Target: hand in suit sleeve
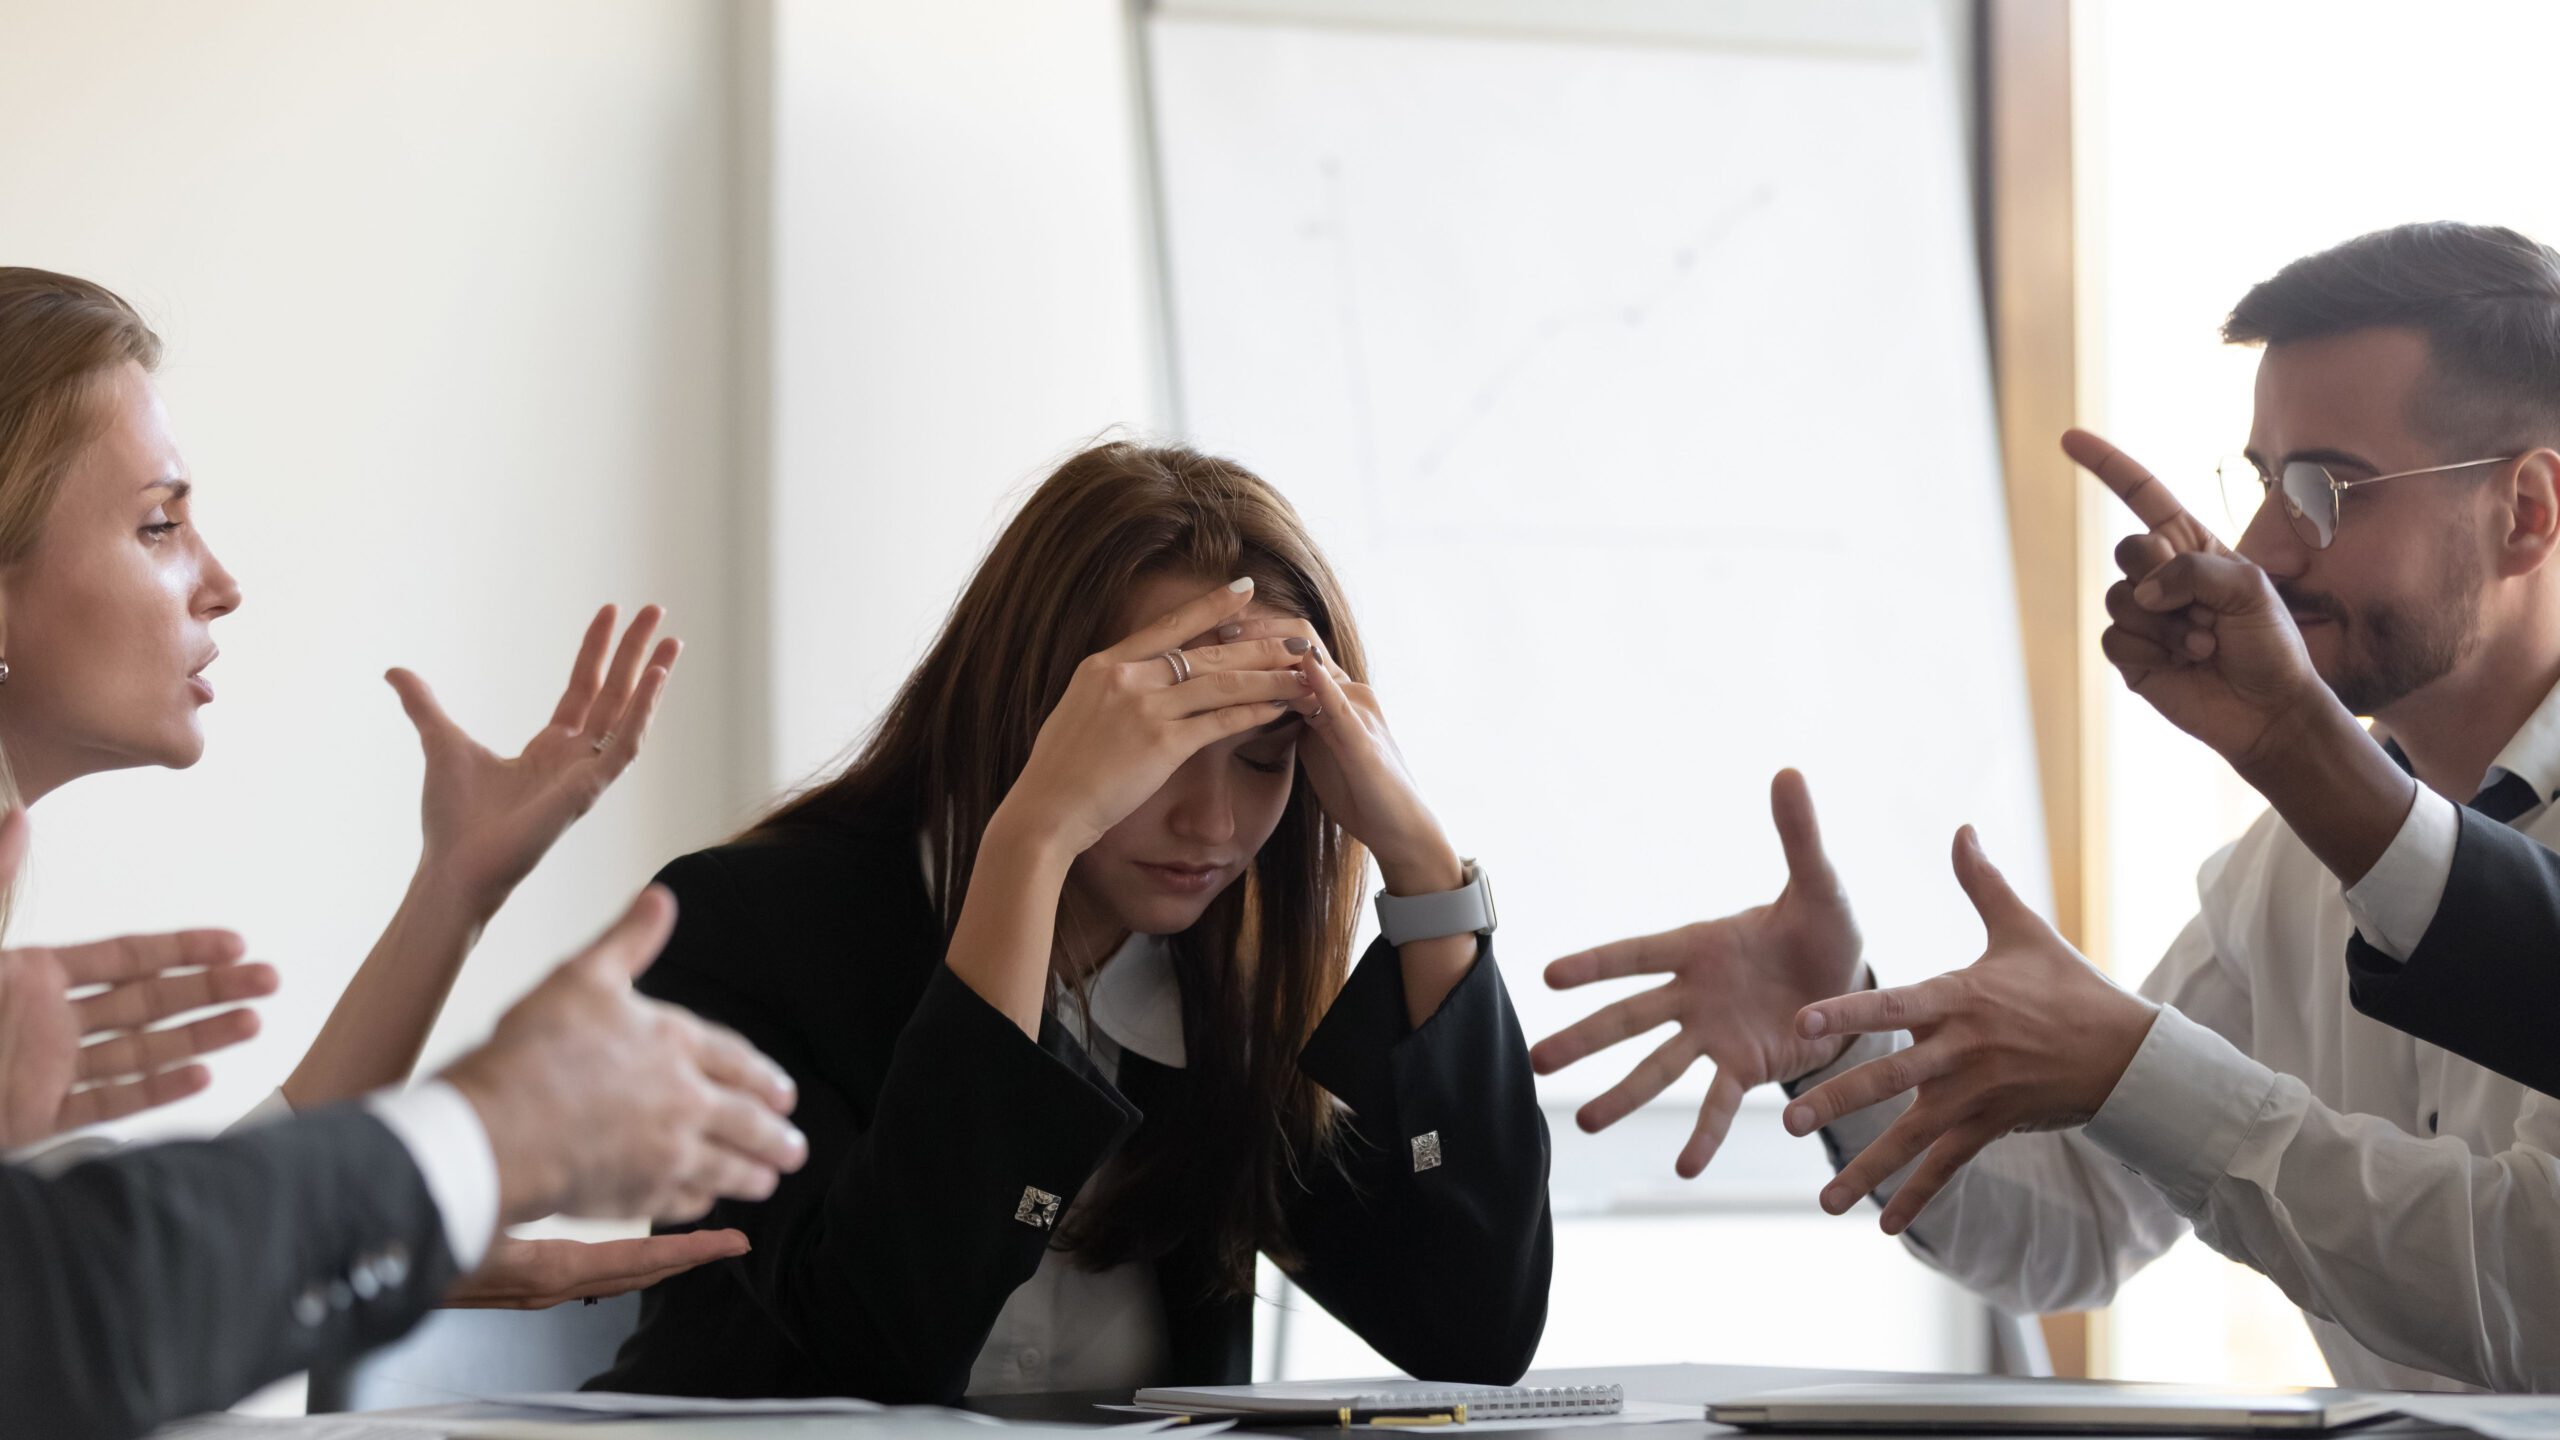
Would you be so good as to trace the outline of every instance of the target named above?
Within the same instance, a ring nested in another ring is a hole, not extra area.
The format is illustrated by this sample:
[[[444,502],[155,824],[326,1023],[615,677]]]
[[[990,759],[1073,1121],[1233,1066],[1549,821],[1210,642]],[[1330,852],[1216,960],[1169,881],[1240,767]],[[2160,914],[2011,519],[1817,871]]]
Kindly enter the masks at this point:
[[[229,1405],[266,1382],[385,1343],[406,1331],[441,1295],[455,1273],[441,1217],[417,1164],[385,1123],[357,1107],[335,1107],[213,1140],[131,1148],[46,1179],[16,1167],[0,1168],[0,1390],[9,1397],[10,1430],[68,1440],[139,1435],[169,1419]]]
[[[2420,796],[2400,839],[2349,897],[2352,906],[2367,886],[2392,879],[2388,868],[2406,861],[2425,871],[2431,862],[2412,852],[2443,844],[2429,833],[2429,809],[2452,812],[2450,857],[2436,850],[2431,864],[2441,873],[2441,896],[2429,914],[2420,905],[2416,920],[2386,914],[2372,916],[2374,934],[2354,933],[2346,947],[2351,997],[2358,1011],[2546,1093],[2560,1094],[2560,1048],[2553,1045],[2545,1018],[2560,1011],[2560,855],[2497,820],[2429,794]],[[2404,957],[2392,954],[2394,931],[2419,935]],[[2424,895],[2426,885],[2401,887]]]
[[[1511,1384],[1526,1370],[1542,1333],[1553,1257],[1552,1221],[1548,1201],[1549,1141],[1522,1032],[1486,940],[1471,969],[1420,1027],[1410,1024],[1396,951],[1381,940],[1363,958],[1301,1056],[1303,1070],[1351,1110],[1338,1167],[1314,1165],[1288,1219],[1304,1263],[1292,1278],[1398,1367],[1427,1380]]]

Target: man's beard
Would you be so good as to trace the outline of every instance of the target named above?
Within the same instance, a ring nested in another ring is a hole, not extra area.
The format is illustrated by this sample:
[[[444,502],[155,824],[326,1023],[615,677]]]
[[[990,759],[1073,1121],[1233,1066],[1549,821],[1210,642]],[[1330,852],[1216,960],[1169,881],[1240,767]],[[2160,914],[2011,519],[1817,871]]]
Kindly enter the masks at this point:
[[[2374,716],[2448,673],[2473,651],[2480,630],[2483,563],[2467,537],[2456,533],[2443,551],[2445,563],[2434,595],[2416,602],[2375,601],[2352,613],[2334,595],[2297,590],[2282,581],[2274,587],[2289,611],[2326,617],[2335,623],[2342,643],[2333,674],[2324,678],[2341,703],[2357,716]]]

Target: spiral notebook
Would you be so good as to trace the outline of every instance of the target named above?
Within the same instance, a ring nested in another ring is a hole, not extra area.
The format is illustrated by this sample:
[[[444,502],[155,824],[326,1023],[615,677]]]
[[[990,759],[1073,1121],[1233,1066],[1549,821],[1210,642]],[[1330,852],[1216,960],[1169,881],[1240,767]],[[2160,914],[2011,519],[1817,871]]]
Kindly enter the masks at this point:
[[[1134,1402],[1141,1407],[1195,1413],[1215,1411],[1249,1412],[1304,1409],[1385,1409],[1466,1405],[1470,1420],[1535,1419],[1620,1413],[1625,1401],[1619,1385],[1541,1387],[1448,1385],[1408,1380],[1270,1382],[1258,1385],[1140,1389]]]

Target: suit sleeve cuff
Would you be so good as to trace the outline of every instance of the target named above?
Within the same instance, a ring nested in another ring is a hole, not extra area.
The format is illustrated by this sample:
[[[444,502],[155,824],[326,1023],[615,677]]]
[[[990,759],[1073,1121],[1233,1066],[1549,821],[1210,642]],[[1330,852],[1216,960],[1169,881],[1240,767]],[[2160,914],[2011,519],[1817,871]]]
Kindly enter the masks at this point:
[[[431,1081],[404,1092],[380,1092],[368,1098],[365,1107],[397,1137],[417,1166],[442,1220],[449,1249],[458,1272],[469,1273],[482,1262],[497,1230],[500,1186],[495,1156],[484,1126],[469,1101],[448,1082]]]
[[[2435,917],[2446,889],[2457,846],[2459,819],[2453,802],[2421,785],[2410,809],[2390,845],[2364,877],[2345,891],[2344,898],[2357,930],[2368,944],[2394,961],[2405,961],[2415,951]]]
[[[1426,1037],[1449,1037],[1449,1043],[1460,1043],[1498,1024],[1507,1007],[1488,941],[1480,937],[1470,969],[1420,1027],[1412,1026],[1405,1003],[1402,964],[1398,950],[1381,938],[1374,942],[1347,979],[1300,1054],[1301,1071],[1354,1111],[1374,1118],[1391,1111],[1398,1090],[1396,1056],[1401,1049]]]
[[[2254,1127],[2276,1085],[2276,1072],[2241,1052],[2217,1033],[2164,1004],[2130,1064],[2085,1130],[2088,1139],[2159,1190],[2181,1216],[2193,1217]]]

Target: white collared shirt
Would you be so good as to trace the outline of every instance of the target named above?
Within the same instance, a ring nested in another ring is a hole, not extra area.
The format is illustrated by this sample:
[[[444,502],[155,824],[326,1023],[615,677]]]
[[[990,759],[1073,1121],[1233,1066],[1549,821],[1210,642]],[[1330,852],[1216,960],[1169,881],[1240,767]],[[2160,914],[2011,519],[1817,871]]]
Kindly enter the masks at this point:
[[[2560,1390],[2560,1103],[2354,1011],[2343,957],[2353,920],[2336,880],[2272,812],[2199,871],[2201,909],[2140,989],[2164,1008],[2110,1097],[2084,1130],[2007,1136],[1988,1147],[1918,1217],[1905,1240],[1922,1258],[2005,1307],[2023,1312],[2102,1305],[2126,1277],[2166,1249],[2189,1224],[2214,1249],[2268,1274],[2302,1310],[2340,1384],[2366,1388]],[[2560,690],[2552,692],[2499,762],[2536,780],[2560,772]],[[1841,1154],[1855,1154],[1909,1105],[1908,1095],[1845,1118],[1827,1132]],[[1862,1038],[1821,1078],[1909,1043],[1899,1035]],[[2517,823],[2546,844],[2560,842],[2560,808],[2545,807]]]
[[[1010,1295],[972,1366],[967,1393],[975,1395],[1061,1390],[1132,1389],[1162,1380],[1171,1362],[1167,1326],[1153,1262],[1129,1262],[1098,1271],[1083,1269],[1071,1252],[1053,1247],[1044,1253],[1036,1273]],[[1173,1069],[1186,1065],[1179,986],[1169,947],[1161,937],[1134,935],[1093,976],[1089,1016],[1072,991],[1057,986],[1050,1008],[1062,1027],[1082,1044],[1098,1069],[1116,1085],[1123,1053],[1133,1053]],[[1092,1177],[1078,1201],[1107,1184],[1116,1159]]]

